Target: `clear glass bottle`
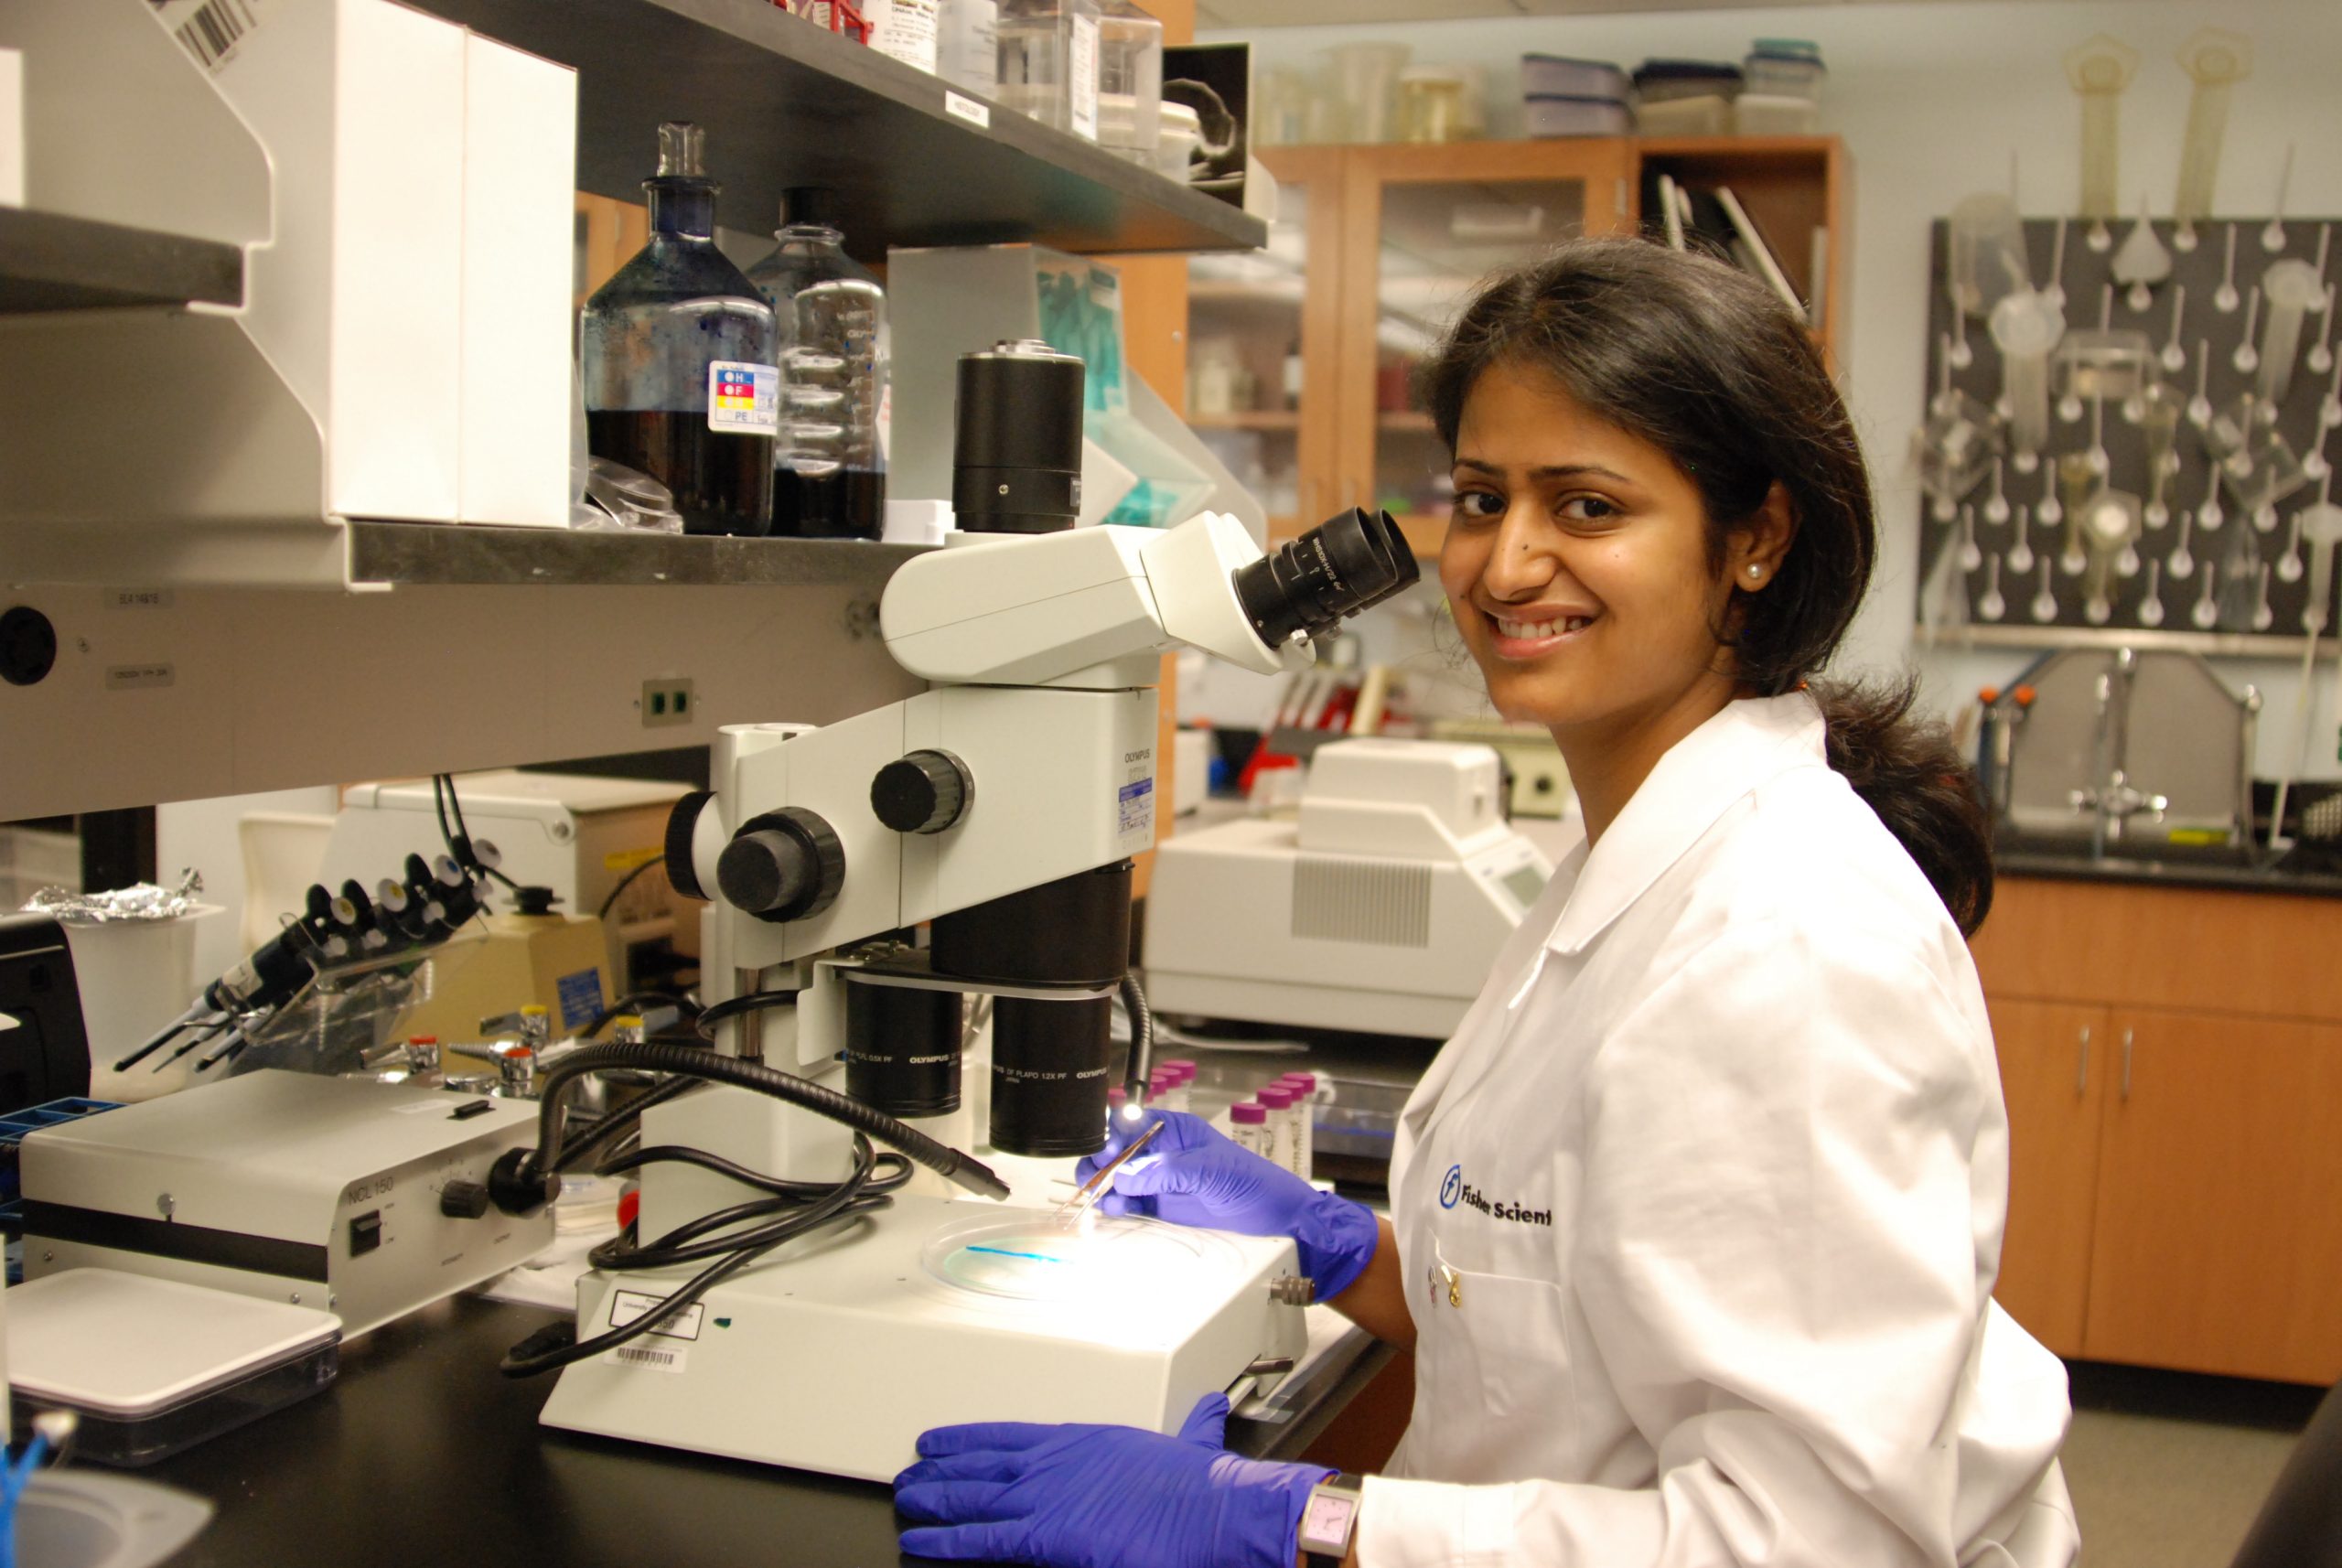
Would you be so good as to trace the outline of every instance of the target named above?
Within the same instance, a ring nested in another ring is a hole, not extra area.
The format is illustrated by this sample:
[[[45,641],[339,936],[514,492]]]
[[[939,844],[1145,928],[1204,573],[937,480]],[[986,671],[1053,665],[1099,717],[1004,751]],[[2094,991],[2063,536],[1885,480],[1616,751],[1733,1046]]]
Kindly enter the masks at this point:
[[[799,188],[784,193],[776,251],[750,268],[747,276],[778,315],[781,335],[781,403],[773,501],[773,532],[782,535],[877,539],[884,525],[885,451],[881,427],[887,376],[885,295],[872,273],[845,254],[827,191]]]
[[[1097,0],[1101,14],[1098,50],[1098,140],[1101,145],[1152,169],[1155,166],[1161,130],[1161,95],[1164,48],[1162,23],[1131,0]]]
[[[998,102],[1043,123],[1095,142],[1099,135],[1100,9],[1096,0],[1000,0],[996,23],[998,48]]]
[[[647,181],[650,237],[644,248],[589,298],[581,314],[580,355],[590,453],[648,474],[668,487],[688,533],[762,535],[771,528],[774,457],[780,410],[779,328],[772,306],[714,243],[716,184],[703,172],[703,131],[689,123],[661,125],[659,173]]]

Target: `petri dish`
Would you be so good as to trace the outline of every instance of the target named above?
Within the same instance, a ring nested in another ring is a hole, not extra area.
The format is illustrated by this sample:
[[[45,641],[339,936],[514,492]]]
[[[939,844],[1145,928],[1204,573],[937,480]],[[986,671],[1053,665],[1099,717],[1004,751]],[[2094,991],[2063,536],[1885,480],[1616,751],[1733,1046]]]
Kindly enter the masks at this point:
[[[931,1237],[922,1251],[921,1264],[931,1278],[949,1288],[1005,1302],[1063,1303],[1095,1299],[1144,1300],[1218,1278],[1241,1260],[1223,1237],[1139,1218],[1101,1218],[1069,1225],[1045,1212],[1032,1212],[1009,1220],[990,1214],[945,1224]]]

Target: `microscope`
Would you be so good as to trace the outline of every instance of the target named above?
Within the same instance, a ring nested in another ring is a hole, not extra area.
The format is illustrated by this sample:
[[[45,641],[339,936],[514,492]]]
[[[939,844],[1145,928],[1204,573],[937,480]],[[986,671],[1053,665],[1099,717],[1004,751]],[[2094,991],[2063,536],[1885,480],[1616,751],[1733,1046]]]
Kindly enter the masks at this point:
[[[1004,1205],[1009,1187],[989,1167],[919,1130],[960,1107],[966,995],[991,999],[990,1143],[1007,1155],[1062,1158],[1095,1152],[1106,1141],[1114,999],[1131,1012],[1133,1042],[1120,1074],[1134,1109],[1147,1078],[1147,1009],[1129,972],[1132,857],[1155,841],[1158,656],[1184,644],[1266,674],[1306,665],[1313,639],[1415,580],[1416,565],[1392,521],[1355,510],[1265,554],[1234,519],[1208,512],[1175,528],[1078,527],[1083,364],[1028,340],[960,360],[953,495],[959,533],[896,572],[879,610],[888,653],[930,687],[919,695],[831,725],[726,725],[712,750],[712,789],[678,801],[666,832],[667,869],[679,893],[704,899],[704,1049],[671,1045],[587,1047],[545,1076],[538,1149],[508,1156],[490,1186],[508,1209],[544,1202],[567,1155],[563,1090],[583,1073],[618,1066],[682,1073],[641,1109],[639,1237],[662,1239],[623,1267],[598,1267],[581,1282],[574,1343],[507,1359],[508,1373],[563,1369],[542,1420],[560,1427],[877,1480],[908,1464],[920,1430],[969,1420],[1101,1421],[1173,1431],[1200,1394],[1271,1381],[1300,1351],[1308,1291],[1289,1242],[1114,1219],[1069,1230],[1047,1210]],[[811,1203],[807,1224],[757,1229],[757,1215],[792,1197]]]

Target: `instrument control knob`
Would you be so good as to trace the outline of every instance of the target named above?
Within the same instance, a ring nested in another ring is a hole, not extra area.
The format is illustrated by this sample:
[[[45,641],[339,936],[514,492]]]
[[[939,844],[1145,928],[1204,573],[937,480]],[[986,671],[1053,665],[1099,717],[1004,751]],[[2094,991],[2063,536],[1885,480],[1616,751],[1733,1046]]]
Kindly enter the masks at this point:
[[[440,1190],[439,1207],[443,1215],[454,1219],[477,1219],[485,1217],[490,1206],[490,1195],[486,1185],[471,1181],[455,1180],[445,1184]]]
[[[842,888],[845,868],[843,844],[823,819],[811,811],[791,807],[761,815],[747,822],[723,851],[717,864],[717,881],[724,898],[735,907],[768,921],[782,922],[811,918],[831,906]]]
[[[958,757],[940,749],[917,750],[880,768],[875,777],[870,795],[874,812],[884,824],[897,832],[928,834],[941,832],[960,820],[972,800],[973,782],[970,770]]]

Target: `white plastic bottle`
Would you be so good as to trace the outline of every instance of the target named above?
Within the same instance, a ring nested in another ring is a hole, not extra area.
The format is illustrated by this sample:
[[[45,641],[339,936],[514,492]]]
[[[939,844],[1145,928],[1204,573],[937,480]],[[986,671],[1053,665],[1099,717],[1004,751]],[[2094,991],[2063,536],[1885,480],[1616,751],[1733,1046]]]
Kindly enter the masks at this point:
[[[1273,1157],[1267,1145],[1270,1133],[1268,1109],[1257,1103],[1232,1104],[1228,1112],[1230,1123],[1230,1136],[1240,1146],[1267,1157]]]
[[[1258,1090],[1255,1101],[1267,1109],[1272,1147],[1266,1152],[1273,1161],[1286,1169],[1299,1174],[1299,1155],[1297,1117],[1295,1111],[1295,1098],[1290,1090],[1274,1084]]]
[[[938,45],[939,72],[954,87],[990,99],[996,95],[1000,85],[997,35],[998,0],[943,0]]]
[[[1315,1106],[1320,1081],[1316,1074],[1299,1071],[1286,1074],[1279,1081],[1281,1086],[1290,1089],[1295,1095],[1295,1112],[1298,1150],[1296,1171],[1305,1178],[1314,1177],[1314,1135]]]

